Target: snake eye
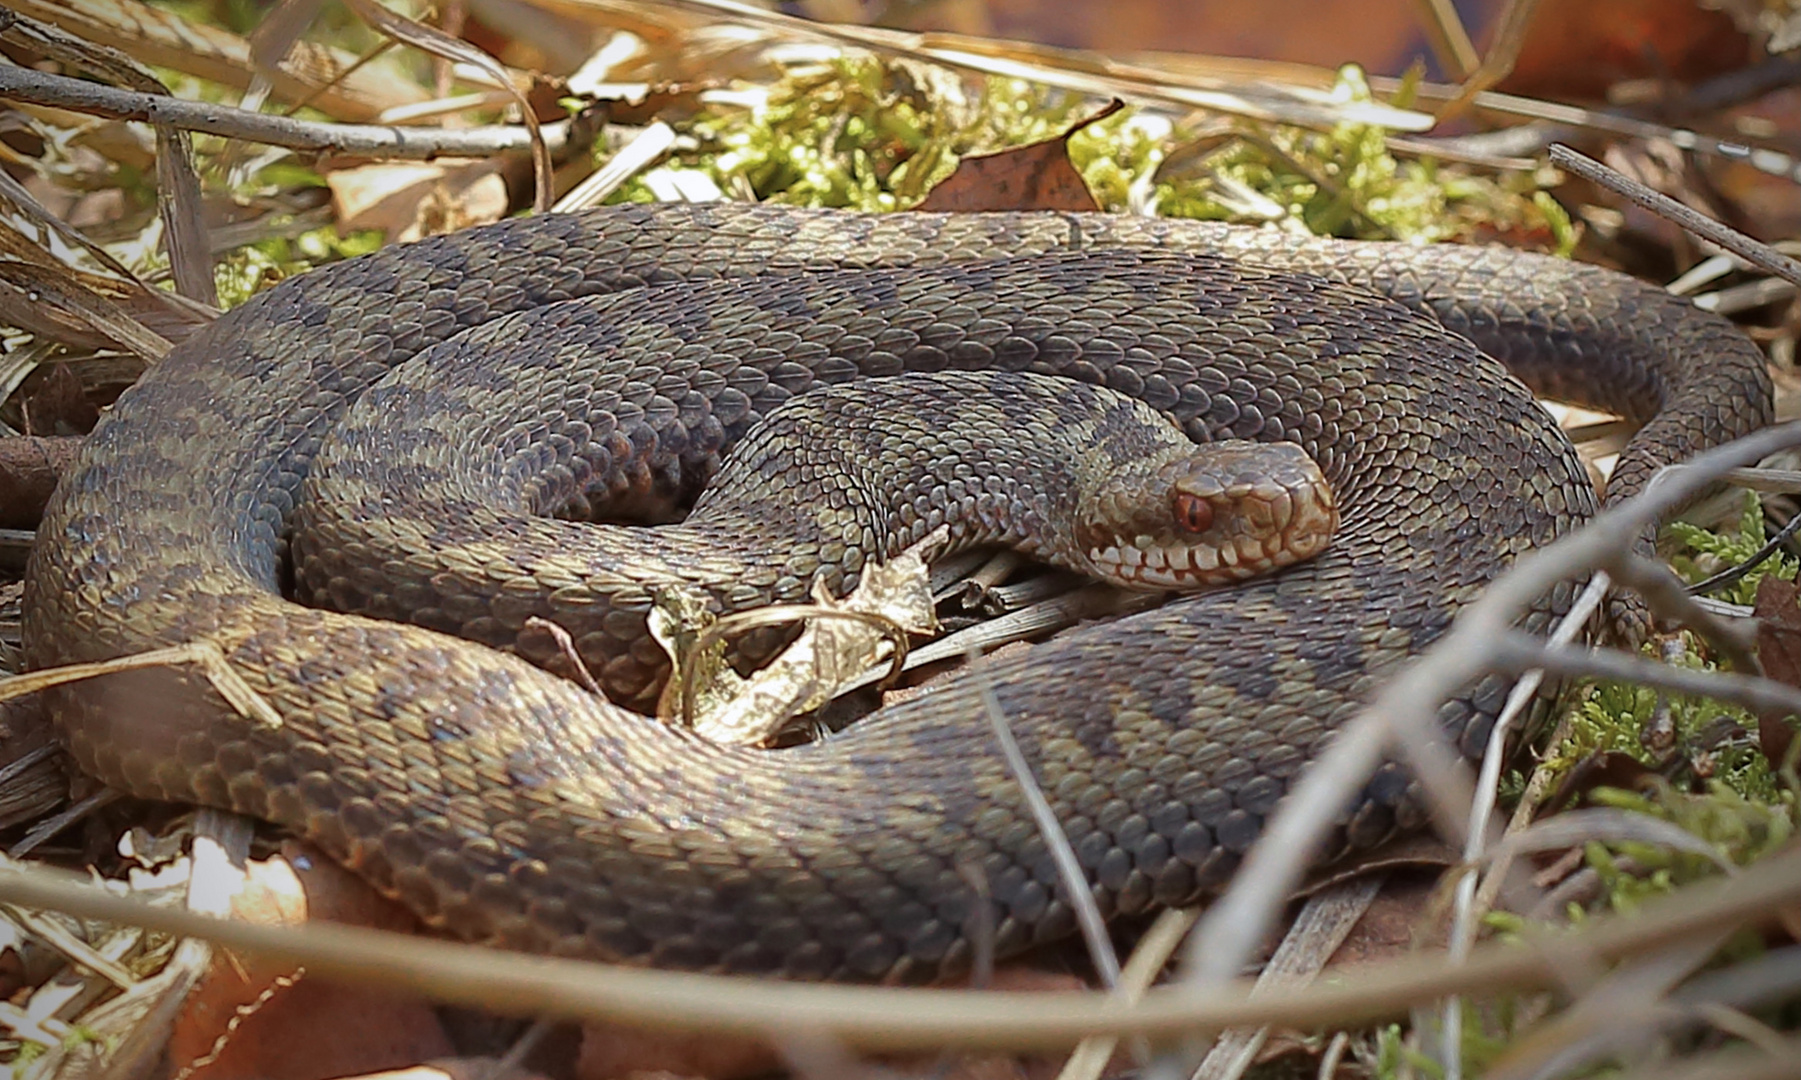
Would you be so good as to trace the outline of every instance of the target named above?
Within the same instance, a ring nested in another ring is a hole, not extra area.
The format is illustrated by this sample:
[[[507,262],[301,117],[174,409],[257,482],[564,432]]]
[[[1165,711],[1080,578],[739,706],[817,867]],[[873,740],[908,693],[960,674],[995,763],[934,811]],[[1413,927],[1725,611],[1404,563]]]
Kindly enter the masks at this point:
[[[1174,507],[1176,521],[1187,532],[1193,534],[1204,533],[1214,522],[1214,513],[1211,504],[1204,499],[1191,493],[1180,492],[1175,496]]]

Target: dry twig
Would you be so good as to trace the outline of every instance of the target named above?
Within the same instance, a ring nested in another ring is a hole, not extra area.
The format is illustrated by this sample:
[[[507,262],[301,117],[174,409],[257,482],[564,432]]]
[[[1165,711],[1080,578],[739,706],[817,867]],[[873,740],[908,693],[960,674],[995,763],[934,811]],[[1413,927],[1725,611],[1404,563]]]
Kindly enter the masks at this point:
[[[1678,202],[1560,143],[1551,147],[1549,152],[1552,162],[1612,191],[1677,224],[1704,240],[1713,243],[1796,286],[1801,288],[1801,263],[1701,214]]]
[[[1426,790],[1435,814],[1461,832],[1469,796],[1457,762],[1436,732],[1436,710],[1454,691],[1497,667],[1495,643],[1509,638],[1518,619],[1559,581],[1600,567],[1673,508],[1683,505],[1706,490],[1725,470],[1756,461],[1776,451],[1801,444],[1801,422],[1774,427],[1703,454],[1689,464],[1665,470],[1644,493],[1604,512],[1585,527],[1522,558],[1456,619],[1451,631],[1400,673],[1342,733],[1290,793],[1247,857],[1228,892],[1210,909],[1190,945],[1188,978],[1195,986],[1222,982],[1241,967],[1294,887],[1341,808],[1379,763],[1386,747],[1397,746]],[[1537,667],[1559,670],[1576,665],[1565,653],[1548,648],[1515,651],[1506,667],[1517,672]],[[1724,675],[1705,680],[1704,694],[1726,697],[1751,690],[1739,681],[1732,694],[1720,692]]]
[[[440,1001],[480,1006],[502,1014],[616,1021],[649,1027],[756,1036],[788,1032],[817,1032],[869,1049],[951,1046],[1021,1049],[1067,1047],[1090,1035],[1179,1039],[1240,1026],[1279,1025],[1312,1028],[1358,1025],[1404,1015],[1409,1007],[1460,993],[1500,994],[1559,985],[1572,954],[1605,963],[1726,927],[1762,923],[1801,898],[1801,851],[1764,859],[1730,881],[1709,881],[1649,905],[1632,917],[1601,917],[1548,943],[1546,948],[1484,945],[1462,965],[1414,957],[1368,964],[1352,984],[1316,985],[1281,995],[1253,998],[1249,980],[1217,986],[1172,985],[1152,988],[1137,1002],[1094,992],[1019,993],[810,985],[626,968],[514,953],[344,925],[264,926],[221,920],[110,895],[71,875],[33,867],[0,874],[0,900],[202,938],[279,962],[303,965],[320,975],[412,990]]]
[[[229,107],[113,88],[77,79],[0,64],[0,96],[114,119],[143,121],[196,132],[300,150],[375,155],[394,159],[427,160],[439,157],[481,157],[532,150],[531,136],[524,127],[500,125],[466,130],[310,122]],[[589,131],[593,119],[576,119],[543,125],[545,144],[553,154],[564,151],[578,132]]]

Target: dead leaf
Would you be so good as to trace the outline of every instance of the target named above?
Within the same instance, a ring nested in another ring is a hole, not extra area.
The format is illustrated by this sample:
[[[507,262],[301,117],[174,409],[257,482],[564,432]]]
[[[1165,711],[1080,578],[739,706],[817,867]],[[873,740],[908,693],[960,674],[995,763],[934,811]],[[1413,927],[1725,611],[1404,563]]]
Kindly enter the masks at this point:
[[[1758,619],[1757,654],[1767,676],[1789,685],[1801,687],[1801,586],[1766,575],[1759,581],[1754,603],[1754,615]],[[1773,766],[1779,767],[1787,761],[1795,735],[1793,718],[1766,710],[1759,713],[1759,741],[1761,750]]]
[[[697,735],[724,745],[759,745],[778,735],[791,719],[828,703],[842,687],[859,678],[875,664],[890,662],[896,642],[890,638],[890,627],[914,636],[937,631],[927,565],[949,538],[948,528],[939,529],[886,563],[864,567],[858,586],[843,600],[832,597],[820,582],[814,584],[812,609],[806,609],[806,627],[793,643],[748,679],[740,677],[726,661],[722,638],[711,634],[712,646],[698,647],[714,621],[703,597],[682,589],[661,590],[649,618],[652,635],[672,658],[673,671],[658,706],[658,716],[667,721],[690,720]],[[692,689],[692,712],[684,709],[683,695]],[[755,618],[763,613],[753,609],[730,618]],[[788,622],[788,612],[770,611]],[[834,612],[853,617],[830,617]]]
[[[1068,156],[1067,141],[1073,134],[1125,107],[1117,98],[1099,112],[1075,124],[1055,139],[986,155],[963,157],[953,174],[937,185],[915,209],[932,212],[1016,211],[1038,210],[1096,212],[1101,209]]]
[[[770,1073],[782,1067],[782,1058],[769,1043],[740,1037],[700,1033],[656,1032],[603,1024],[584,1025],[581,1050],[575,1070],[576,1080],[613,1080],[618,1077],[658,1073],[681,1077],[701,1077],[716,1080]]]
[[[500,161],[490,160],[473,162],[385,163],[335,170],[326,177],[340,225],[344,230],[381,229],[391,242],[402,242],[501,220],[511,208]]]
[[[219,949],[207,975],[189,996],[169,1041],[168,1058],[179,1066],[195,1063],[188,1076],[195,1080],[260,1077],[269,1080],[318,1080],[407,1067],[455,1052],[428,1003],[403,993],[319,979],[286,966],[266,964]],[[231,903],[235,917],[263,925],[287,925],[315,919],[404,931],[417,929],[416,920],[347,871],[303,845],[291,841],[278,858],[251,863],[245,890]]]
[[[41,385],[31,392],[22,405],[27,434],[36,436],[83,435],[92,429],[99,416],[98,410],[86,397],[81,380],[67,364],[55,363],[42,366],[45,376]]]
[[[1332,956],[1326,970],[1342,972],[1346,967],[1398,957],[1418,949],[1435,947],[1444,943],[1447,924],[1435,899],[1438,891],[1435,878],[1429,875],[1395,873],[1387,882]]]
[[[72,463],[83,439],[76,436],[44,437],[20,436],[0,439],[0,528],[31,529],[36,527],[46,503],[63,471]]]

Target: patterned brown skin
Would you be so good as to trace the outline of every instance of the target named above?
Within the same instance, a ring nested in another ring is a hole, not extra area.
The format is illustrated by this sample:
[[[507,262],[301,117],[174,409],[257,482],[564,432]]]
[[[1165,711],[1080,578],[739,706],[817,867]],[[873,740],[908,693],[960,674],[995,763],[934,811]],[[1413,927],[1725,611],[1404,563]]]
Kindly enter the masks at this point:
[[[1293,779],[1388,669],[1423,648],[1516,555],[1570,530],[1593,511],[1594,497],[1569,444],[1513,378],[1422,312],[1461,332],[1547,394],[1609,407],[1645,424],[1615,472],[1613,498],[1637,489],[1657,466],[1768,423],[1771,393],[1759,352],[1731,326],[1651,287],[1597,268],[1506,252],[1303,240],[1201,223],[1064,215],[860,216],[769,207],[626,207],[517,221],[405,246],[302,276],[231,312],[152,370],[93,435],[46,517],[28,576],[25,638],[34,665],[101,659],[186,640],[213,641],[283,718],[278,728],[241,720],[190,671],[148,671],[89,681],[54,694],[50,708],[81,767],[133,794],[225,806],[292,827],[442,927],[506,947],[676,967],[845,980],[934,978],[967,963],[974,897],[959,866],[984,873],[1002,953],[1069,932],[1072,914],[966,680],[877,713],[837,738],[782,752],[723,749],[603,703],[514,657],[416,627],[306,609],[282,599],[288,521],[321,439],[371,383],[426,347],[516,311],[546,336],[585,308],[549,304],[650,282],[820,269],[854,303],[873,310],[902,293],[848,268],[916,266],[1068,251],[1181,252],[1185,267],[1149,257],[1121,284],[1118,258],[1069,259],[1032,287],[1066,315],[1037,334],[1030,366],[1110,386],[1168,413],[1190,434],[1301,443],[1340,498],[1340,532],[1325,555],[1269,578],[1072,632],[986,668],[1009,720],[1109,916],[1193,900],[1228,877]],[[867,371],[1015,362],[976,304],[824,342],[777,334],[791,353],[747,346],[722,378],[684,352],[658,353],[605,440],[681,459],[690,432],[707,437],[777,394]],[[1334,849],[1362,848],[1422,821],[1412,784],[1390,765],[1347,807]],[[1506,688],[1487,678],[1442,711],[1448,739],[1478,753]],[[733,309],[694,305],[696,320],[729,327]],[[1560,588],[1528,622],[1537,630],[1569,599]],[[782,317],[808,320],[810,285]],[[660,481],[669,491],[689,481],[684,461]]]
[[[836,596],[849,592],[867,559],[886,560],[948,525],[947,553],[997,543],[1128,588],[1189,590],[1234,583],[1318,555],[1337,526],[1334,497],[1318,466],[1293,442],[1195,441],[1145,402],[1059,376],[994,370],[988,349],[971,352],[979,371],[909,372],[801,393],[758,379],[749,408],[700,394],[679,410],[632,409],[664,374],[659,357],[680,352],[711,385],[750,385],[739,357],[761,349],[778,356],[797,304],[808,302],[808,339],[831,342],[820,362],[842,362],[868,327],[905,318],[946,320],[974,307],[1022,365],[1063,327],[1068,293],[1033,288],[1043,281],[1098,272],[1141,305],[1180,298],[1192,260],[1127,252],[1036,257],[977,267],[903,269],[821,279],[809,275],[730,279],[595,298],[571,310],[538,308],[426,350],[370,389],[332,430],[304,487],[292,541],[300,596],[316,606],[427,627],[515,652],[552,671],[563,668],[555,640],[524,625],[533,616],[561,625],[611,701],[650,708],[668,669],[645,624],[657,588],[680,584],[708,597],[715,612],[808,600],[817,579]],[[680,490],[706,490],[683,524],[647,529],[572,524],[546,515],[630,504],[667,519]],[[1182,500],[1205,508],[1207,522],[1188,532],[1175,518]],[[863,370],[903,370],[917,356],[860,357]],[[748,644],[747,658],[760,660],[789,637],[773,631]],[[1111,326],[1082,349],[1139,347]],[[1153,584],[1147,561],[1201,568]],[[723,447],[734,450],[724,472],[714,477]],[[906,300],[872,301],[907,286]]]

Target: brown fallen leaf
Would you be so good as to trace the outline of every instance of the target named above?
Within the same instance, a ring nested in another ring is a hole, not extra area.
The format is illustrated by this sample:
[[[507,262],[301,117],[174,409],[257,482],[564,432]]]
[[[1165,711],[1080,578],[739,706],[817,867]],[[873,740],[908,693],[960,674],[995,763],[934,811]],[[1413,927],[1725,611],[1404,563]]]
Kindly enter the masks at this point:
[[[1759,582],[1754,601],[1754,615],[1758,619],[1757,654],[1767,676],[1792,686],[1801,686],[1801,586],[1766,575]],[[1787,761],[1795,735],[1794,717],[1770,711],[1759,712],[1759,742],[1761,750],[1773,766],[1779,767]]]
[[[1101,209],[1068,156],[1067,140],[1083,128],[1115,114],[1125,106],[1117,98],[1099,112],[1078,122],[1055,139],[989,154],[963,157],[953,173],[931,190],[915,210],[934,212],[1020,211],[1037,210],[1096,212]]]
[[[262,963],[219,950],[207,975],[189,996],[169,1042],[168,1059],[191,1080],[320,1080],[409,1067],[436,1058],[449,1058],[454,1051],[433,1010],[424,1000],[402,993],[315,978],[290,967]],[[232,903],[235,917],[262,925],[287,925],[314,919],[403,931],[416,930],[417,920],[346,871],[298,842],[289,842],[280,857],[251,864],[245,889]]]
[[[576,1080],[605,1080],[634,1075],[655,1074],[723,1080],[769,1073],[781,1068],[783,1060],[774,1047],[764,1041],[714,1034],[661,1032],[604,1024],[584,1024],[580,1055],[575,1070]]]
[[[63,471],[71,465],[82,441],[80,436],[18,436],[0,439],[0,528],[31,529],[37,525],[45,505]]]
[[[1331,957],[1326,970],[1342,974],[1344,968],[1400,956],[1419,949],[1443,945],[1448,927],[1445,909],[1438,894],[1437,874],[1394,873]]]
[[[82,435],[90,431],[98,419],[99,411],[86,397],[81,380],[65,363],[53,363],[39,367],[44,373],[43,382],[27,396],[22,405],[27,434],[39,436],[68,435]]]
[[[436,1060],[428,1064],[364,1075],[346,1080],[480,1080],[503,1075],[508,1080],[545,1080],[542,1073],[523,1071],[517,1066],[510,1067],[503,1073],[499,1071],[500,1061],[494,1058],[457,1058]]]
[[[444,161],[430,162],[388,162],[334,170],[325,177],[342,229],[381,229],[390,242],[408,241],[500,220],[511,208],[500,161]]]

